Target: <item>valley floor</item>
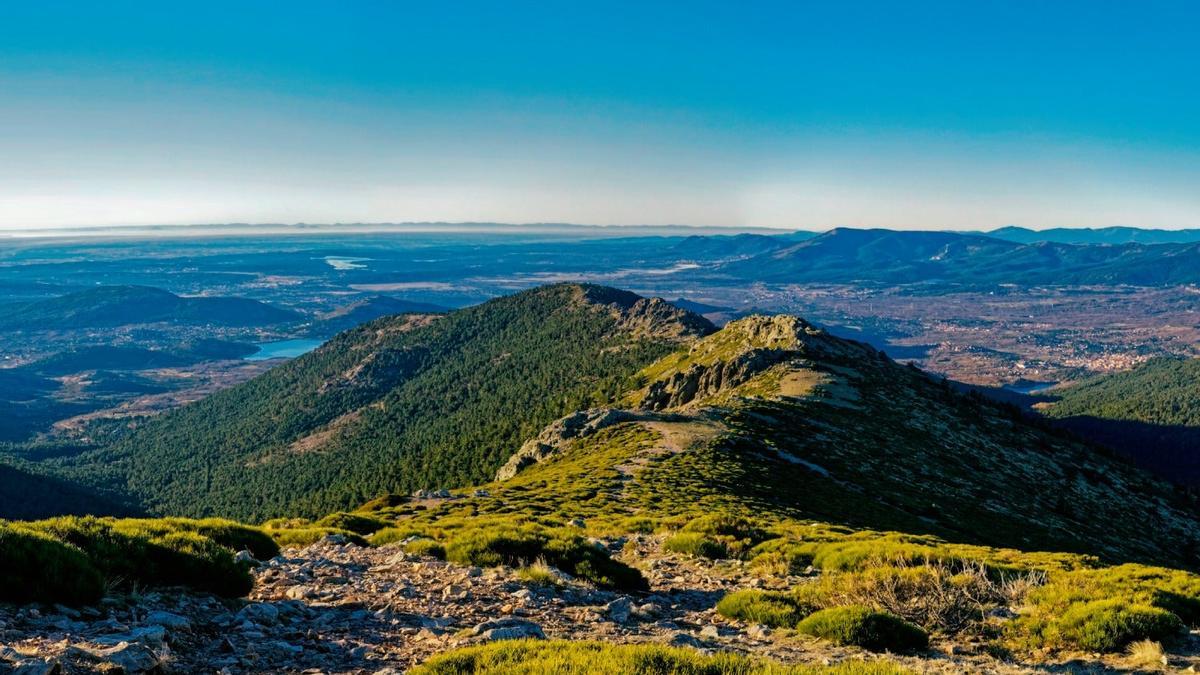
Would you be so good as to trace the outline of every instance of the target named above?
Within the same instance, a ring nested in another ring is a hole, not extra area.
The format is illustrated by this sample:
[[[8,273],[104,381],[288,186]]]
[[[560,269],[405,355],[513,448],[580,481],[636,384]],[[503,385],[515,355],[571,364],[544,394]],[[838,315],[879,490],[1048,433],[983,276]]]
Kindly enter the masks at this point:
[[[1023,665],[996,659],[977,645],[935,639],[929,651],[918,655],[881,657],[855,648],[841,648],[794,633],[741,624],[718,616],[713,605],[728,591],[771,584],[748,574],[737,564],[688,559],[661,553],[659,537],[643,536],[625,548],[622,556],[643,570],[651,585],[651,594],[636,596],[605,591],[564,579],[557,584],[532,584],[511,568],[479,569],[405,553],[399,546],[362,547],[328,538],[304,549],[289,549],[256,569],[256,586],[248,601],[223,601],[209,596],[161,591],[108,598],[96,609],[0,607],[0,670],[6,665],[23,674],[106,671],[115,663],[129,673],[162,670],[185,673],[401,673],[441,652],[496,639],[522,637],[679,645],[707,651],[730,651],[773,658],[786,663],[824,664],[885,658],[917,673],[1106,673],[1132,670],[1122,656]],[[1172,651],[1170,668],[1200,668],[1200,637],[1193,633]],[[803,584],[803,577],[773,583]]]

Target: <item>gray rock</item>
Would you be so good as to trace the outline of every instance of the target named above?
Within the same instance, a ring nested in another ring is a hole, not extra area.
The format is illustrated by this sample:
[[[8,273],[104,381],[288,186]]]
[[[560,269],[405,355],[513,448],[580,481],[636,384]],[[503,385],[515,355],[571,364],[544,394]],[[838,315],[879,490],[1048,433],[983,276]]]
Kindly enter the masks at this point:
[[[278,622],[280,613],[277,607],[269,603],[251,603],[242,608],[236,616],[236,619],[243,622],[248,621],[252,623],[267,625],[273,625]]]
[[[699,634],[702,638],[711,640],[720,637],[720,632],[716,625],[708,625],[701,629]]]
[[[624,624],[630,620],[633,610],[633,606],[632,601],[627,598],[622,597],[612,601],[604,607],[604,612],[607,617],[614,622]]]
[[[680,632],[673,635],[667,642],[672,646],[684,646],[698,648],[703,647],[703,643],[695,637],[686,633]]]
[[[93,640],[96,644],[110,646],[118,645],[122,643],[137,643],[157,648],[162,645],[166,638],[166,628],[160,625],[136,627],[123,633],[99,637]]]
[[[753,624],[746,628],[746,634],[750,637],[756,639],[766,639],[770,636],[771,631],[767,626],[760,624]]]
[[[257,566],[261,565],[261,562],[255,558],[249,550],[240,550],[235,555],[235,562],[242,563],[252,566]]]
[[[170,629],[185,630],[190,628],[190,621],[184,617],[170,612],[162,611],[152,611],[144,618],[144,623],[147,624],[163,626]]]
[[[122,643],[110,648],[92,653],[107,663],[121,668],[125,674],[144,673],[154,670],[160,666],[160,660],[157,654],[145,645],[139,644]]]
[[[476,635],[487,641],[531,638],[544,640],[545,636],[541,626],[531,621],[513,617],[504,617],[479,624],[472,629],[472,634]]]

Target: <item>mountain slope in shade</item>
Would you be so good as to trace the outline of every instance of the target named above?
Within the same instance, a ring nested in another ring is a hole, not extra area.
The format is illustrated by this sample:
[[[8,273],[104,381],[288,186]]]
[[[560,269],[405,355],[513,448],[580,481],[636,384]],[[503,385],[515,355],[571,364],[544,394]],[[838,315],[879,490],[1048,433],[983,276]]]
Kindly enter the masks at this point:
[[[127,489],[152,511],[173,514],[216,514],[248,518],[303,514],[316,515],[357,504],[382,492],[434,488],[480,480],[492,474],[517,444],[552,420],[574,409],[604,403],[620,392],[626,378],[656,358],[714,329],[708,321],[659,301],[599,286],[555,285],[516,294],[442,316],[406,315],[383,318],[338,335],[320,348],[255,379],[158,418],[113,448],[80,458],[63,470],[82,479],[107,478],[109,485]]]
[[[0,329],[29,330],[113,327],[132,324],[164,322],[201,325],[254,326],[282,323],[298,320],[303,316],[291,311],[279,309],[255,300],[240,298],[214,297],[182,297],[161,289],[141,286],[102,286],[93,289],[10,307],[0,318]]]
[[[102,514],[107,515],[134,515],[138,512],[131,507],[97,493],[84,487],[52,477],[35,474],[0,463],[0,519],[36,519],[64,515]]]

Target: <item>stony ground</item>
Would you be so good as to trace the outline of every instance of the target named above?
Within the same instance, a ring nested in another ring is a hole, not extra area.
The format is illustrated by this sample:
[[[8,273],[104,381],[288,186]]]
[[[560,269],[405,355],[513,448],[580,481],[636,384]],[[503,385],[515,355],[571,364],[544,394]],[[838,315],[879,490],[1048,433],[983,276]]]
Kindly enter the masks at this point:
[[[806,637],[725,621],[712,608],[725,591],[764,584],[735,565],[719,565],[659,555],[656,539],[634,541],[631,551],[651,582],[653,593],[638,597],[598,590],[566,579],[558,587],[532,586],[520,580],[514,570],[469,568],[406,554],[396,547],[364,548],[328,540],[304,549],[291,549],[258,567],[256,589],[247,600],[225,601],[207,596],[159,591],[112,596],[99,607],[78,610],[62,607],[0,607],[0,669],[24,675],[87,672],[272,673],[400,673],[441,651],[483,641],[519,637],[592,639],[623,643],[650,642],[759,654],[790,662],[818,663],[875,657],[859,650],[836,648]],[[988,656],[979,645],[936,641],[929,655],[897,658],[922,673],[1113,672],[1121,663],[1082,660],[1031,667],[1008,664]],[[1181,659],[1172,666],[1189,667]],[[803,583],[802,578],[779,583]]]

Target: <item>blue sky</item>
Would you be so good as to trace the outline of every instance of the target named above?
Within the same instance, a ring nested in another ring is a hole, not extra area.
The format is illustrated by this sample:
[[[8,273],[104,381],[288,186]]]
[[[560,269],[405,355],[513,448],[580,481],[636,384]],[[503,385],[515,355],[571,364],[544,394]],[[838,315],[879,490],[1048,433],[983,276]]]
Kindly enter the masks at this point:
[[[12,2],[0,4],[0,228],[210,222],[367,222],[419,220],[737,225],[821,229],[838,225],[962,229],[1007,225],[1200,227],[1200,4],[1186,2],[636,3],[479,3],[293,2]]]

